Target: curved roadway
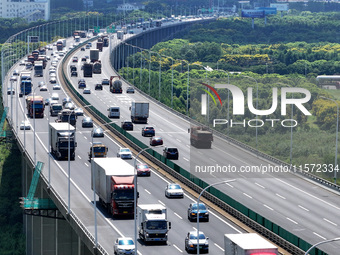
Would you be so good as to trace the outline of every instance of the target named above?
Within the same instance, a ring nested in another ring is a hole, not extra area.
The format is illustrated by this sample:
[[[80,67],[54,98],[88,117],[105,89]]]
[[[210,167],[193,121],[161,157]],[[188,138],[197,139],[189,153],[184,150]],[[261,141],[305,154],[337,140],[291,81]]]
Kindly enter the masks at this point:
[[[306,241],[312,244],[328,239],[340,236],[339,226],[340,204],[339,194],[293,174],[281,173],[271,174],[267,173],[261,174],[239,172],[235,173],[194,173],[195,166],[205,166],[209,165],[232,166],[239,170],[245,167],[259,166],[258,167],[268,166],[273,164],[231,144],[215,136],[212,149],[197,149],[189,145],[189,135],[187,131],[190,126],[190,123],[155,103],[150,101],[150,117],[147,123],[156,129],[156,135],[162,135],[166,146],[178,147],[180,158],[176,163],[186,170],[190,169],[195,175],[209,183],[213,183],[225,179],[237,178],[237,181],[230,184],[218,186],[219,189],[244,205]],[[96,108],[104,113],[111,104],[120,106],[121,115],[120,120],[130,119],[129,107],[132,101],[149,101],[139,93],[129,94],[125,92],[128,85],[124,84],[123,94],[113,94],[109,92],[108,86],[104,86],[103,91],[95,91],[92,85],[100,82],[102,78],[109,78],[114,72],[109,63],[109,48],[104,48],[100,55],[103,66],[102,74],[94,74],[92,79],[85,78],[92,89],[92,95],[85,95],[86,99]],[[329,254],[336,254],[340,247],[339,243],[324,244],[321,248]],[[131,134],[148,145],[149,138],[141,137],[141,128],[145,125],[137,124]],[[88,49],[84,52],[80,51],[75,53],[79,58],[89,54]],[[76,84],[77,78],[71,77],[72,84]],[[162,148],[157,148],[158,153],[162,153]],[[113,38],[112,43],[117,44],[117,40]]]

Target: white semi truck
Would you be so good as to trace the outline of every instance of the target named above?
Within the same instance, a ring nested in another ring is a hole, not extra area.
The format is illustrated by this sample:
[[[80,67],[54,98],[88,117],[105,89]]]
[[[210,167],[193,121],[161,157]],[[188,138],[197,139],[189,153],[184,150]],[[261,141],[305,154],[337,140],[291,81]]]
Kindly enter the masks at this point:
[[[168,222],[167,217],[167,208],[160,204],[143,204],[138,206],[137,210],[138,216],[138,229],[139,237],[146,242],[162,242],[167,243],[168,237],[168,232],[171,228],[171,222]]]
[[[39,76],[39,77],[43,76],[43,61],[35,61],[34,64],[34,76]]]
[[[66,159],[68,158],[69,148],[70,150],[70,160],[74,160],[75,156],[75,149],[77,145],[76,143],[75,132],[75,128],[67,123],[52,123],[52,121],[49,125],[49,132],[50,140],[51,152],[58,160],[61,159]]]
[[[91,189],[95,191],[99,198],[100,203],[105,207],[110,214],[117,216],[127,215],[134,216],[134,167],[120,158],[93,158],[91,166],[92,172],[91,185]],[[92,182],[95,176],[95,183]]]
[[[278,255],[278,248],[265,239],[259,235],[255,233],[246,233],[242,234],[224,234],[225,255],[244,255],[259,254]]]
[[[149,103],[147,102],[135,102],[133,101],[130,109],[131,111],[131,121],[135,123],[147,123],[147,120],[149,116]]]

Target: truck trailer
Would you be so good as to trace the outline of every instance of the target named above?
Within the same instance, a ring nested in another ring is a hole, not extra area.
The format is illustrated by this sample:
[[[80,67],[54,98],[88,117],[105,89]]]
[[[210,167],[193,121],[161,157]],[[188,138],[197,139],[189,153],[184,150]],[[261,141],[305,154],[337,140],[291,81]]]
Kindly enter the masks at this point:
[[[93,64],[91,63],[84,63],[83,66],[83,76],[86,77],[92,77],[93,71]]]
[[[70,153],[70,160],[74,160],[75,156],[75,148],[77,145],[75,139],[75,128],[67,123],[55,123],[51,122],[50,124],[49,122],[49,134],[50,138],[51,154],[53,154],[58,160],[63,159],[68,159],[68,153]]]
[[[43,61],[34,61],[34,76],[37,76],[42,77],[43,75],[43,69],[44,69],[43,65]]]
[[[103,42],[99,42],[99,40],[96,45],[96,48],[101,52],[102,52],[103,46]]]
[[[211,146],[213,139],[213,135],[211,131],[210,132],[208,128],[197,126],[193,127],[191,127],[189,131],[190,133],[190,144],[198,148],[211,148]]]
[[[93,158],[93,162],[91,165],[92,170],[91,187],[95,191],[99,198],[100,203],[106,208],[108,212],[114,216],[123,216],[121,215],[134,216],[134,167],[122,159],[120,158]],[[95,176],[95,183],[92,182]]]
[[[168,237],[168,232],[171,228],[171,222],[168,222],[167,217],[167,211],[166,207],[160,204],[144,204],[142,205],[138,205],[137,209],[138,217],[138,222],[137,224],[139,237],[145,242],[162,242],[167,243]]]
[[[90,52],[90,61],[93,63],[99,60],[99,50],[97,49],[91,49]]]
[[[66,39],[58,39],[56,45],[57,45],[57,49],[58,51],[62,51],[65,46],[66,48]]]
[[[45,106],[43,97],[38,95],[36,96],[28,96],[26,99],[26,105],[29,117],[32,118],[43,118],[44,116],[44,110]]]
[[[110,78],[109,89],[111,93],[122,93],[122,83],[120,79],[120,76],[110,76]]]
[[[31,93],[32,91],[32,82],[31,73],[30,71],[28,72],[21,72],[20,75],[20,90],[19,97],[22,97],[23,95],[27,95]]]
[[[259,235],[255,233],[245,233],[241,234],[225,234],[224,237],[225,255],[254,255],[258,254],[265,255],[278,255],[278,248],[265,239]]]
[[[117,32],[117,39],[123,40],[124,34],[125,33],[121,30],[120,30],[118,31]]]
[[[100,60],[96,61],[93,65],[93,73],[100,74],[101,74],[101,71],[102,65]]]
[[[133,101],[130,108],[131,112],[131,121],[134,123],[147,123],[147,122],[149,115],[149,103],[147,102],[135,102]]]

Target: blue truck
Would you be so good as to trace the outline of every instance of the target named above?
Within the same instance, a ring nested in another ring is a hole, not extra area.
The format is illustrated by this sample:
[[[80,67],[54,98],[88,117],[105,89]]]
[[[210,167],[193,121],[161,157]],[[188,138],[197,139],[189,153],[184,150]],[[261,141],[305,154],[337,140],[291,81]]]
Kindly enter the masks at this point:
[[[20,75],[20,90],[19,97],[22,97],[23,95],[27,95],[31,93],[33,84],[32,86],[31,72],[21,72]]]

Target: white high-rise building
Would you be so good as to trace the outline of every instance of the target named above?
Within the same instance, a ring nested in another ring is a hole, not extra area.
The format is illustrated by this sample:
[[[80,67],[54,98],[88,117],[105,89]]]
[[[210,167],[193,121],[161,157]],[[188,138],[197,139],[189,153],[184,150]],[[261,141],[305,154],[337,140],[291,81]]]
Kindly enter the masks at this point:
[[[13,18],[20,17],[25,19],[29,22],[36,21],[39,19],[48,20],[50,19],[50,0],[36,0],[34,1],[22,0],[18,2],[14,2],[10,0],[0,0],[0,17],[5,18]]]

